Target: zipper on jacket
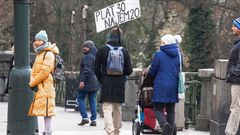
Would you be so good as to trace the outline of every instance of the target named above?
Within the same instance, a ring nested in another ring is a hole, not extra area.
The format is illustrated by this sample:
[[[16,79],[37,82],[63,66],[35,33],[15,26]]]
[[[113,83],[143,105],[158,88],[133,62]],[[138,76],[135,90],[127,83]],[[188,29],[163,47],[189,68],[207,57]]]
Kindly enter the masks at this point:
[[[46,104],[46,116],[48,116],[48,99],[47,97]]]

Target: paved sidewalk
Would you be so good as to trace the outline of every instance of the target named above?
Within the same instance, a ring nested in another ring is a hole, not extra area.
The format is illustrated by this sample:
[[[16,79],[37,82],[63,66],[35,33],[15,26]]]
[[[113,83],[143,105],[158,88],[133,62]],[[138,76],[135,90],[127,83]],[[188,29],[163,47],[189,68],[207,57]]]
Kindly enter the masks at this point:
[[[52,129],[54,130],[53,135],[101,135],[105,135],[105,133],[103,129],[104,128],[103,119],[99,117],[97,120],[97,126],[95,127],[91,127],[87,125],[85,126],[78,126],[77,123],[79,123],[81,119],[79,112],[76,112],[72,110],[66,110],[62,107],[57,107],[57,116],[53,118]],[[6,135],[7,121],[7,103],[5,102],[0,102],[0,135]],[[188,129],[190,130],[186,130],[177,132],[178,135],[210,135],[210,133],[209,132],[205,132],[195,131],[192,129]],[[121,135],[132,135],[131,126],[132,128],[132,122],[123,122],[123,126],[121,130]],[[41,116],[38,120],[39,127],[40,133],[43,131],[43,119]]]

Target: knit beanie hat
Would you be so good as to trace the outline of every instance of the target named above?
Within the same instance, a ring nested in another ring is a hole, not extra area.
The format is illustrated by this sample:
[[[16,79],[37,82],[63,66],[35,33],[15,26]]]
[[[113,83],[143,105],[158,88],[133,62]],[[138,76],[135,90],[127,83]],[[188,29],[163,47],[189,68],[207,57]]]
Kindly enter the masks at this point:
[[[239,29],[240,29],[240,17],[238,18],[236,18],[233,22],[234,25]]]
[[[119,38],[121,40],[122,39],[123,31],[118,27],[114,27],[111,31],[109,36],[109,40],[107,41],[112,41],[119,42]]]
[[[90,49],[95,48],[95,45],[93,41],[89,40],[87,41],[85,41],[83,46],[85,47],[89,47]]]
[[[176,40],[173,35],[169,34],[165,34],[167,35],[162,36],[161,41],[165,42],[162,44],[166,45],[171,44],[175,44],[176,42]]]
[[[174,36],[170,34],[165,34],[167,35],[162,36],[161,41],[165,42],[162,44],[165,45],[174,44],[178,43],[179,44],[182,40],[181,36],[180,35],[176,35]]]
[[[48,36],[45,30],[40,30],[40,32],[39,32],[35,35],[35,39],[39,39],[45,42],[45,43],[48,42]]]

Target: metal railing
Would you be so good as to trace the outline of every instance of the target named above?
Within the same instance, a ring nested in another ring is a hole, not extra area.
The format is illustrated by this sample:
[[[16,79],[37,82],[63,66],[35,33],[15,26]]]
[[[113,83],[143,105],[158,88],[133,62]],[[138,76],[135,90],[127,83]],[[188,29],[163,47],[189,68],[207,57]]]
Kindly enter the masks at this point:
[[[200,105],[200,100],[201,86],[201,82],[198,76],[198,73],[196,72],[186,72],[185,75],[186,82],[185,83],[186,87],[185,96],[185,101],[184,105],[185,109],[185,115],[184,113],[185,118],[185,122],[184,122],[186,130],[189,127],[194,127],[196,123],[196,117],[199,113]],[[56,85],[56,105],[61,106],[65,106],[66,90],[66,81],[63,81],[63,82]],[[136,81],[140,78],[131,77],[133,78],[127,78],[130,80],[136,80]]]
[[[56,105],[60,106],[64,106],[65,105],[66,91],[66,82],[64,81],[62,82],[61,82],[55,85],[56,91],[56,98],[55,99]]]
[[[200,107],[200,99],[201,87],[201,83],[197,72],[186,72],[185,75],[186,82],[185,83],[186,88],[185,95],[185,127],[187,130],[189,126],[195,126],[196,122],[196,116],[198,115]]]

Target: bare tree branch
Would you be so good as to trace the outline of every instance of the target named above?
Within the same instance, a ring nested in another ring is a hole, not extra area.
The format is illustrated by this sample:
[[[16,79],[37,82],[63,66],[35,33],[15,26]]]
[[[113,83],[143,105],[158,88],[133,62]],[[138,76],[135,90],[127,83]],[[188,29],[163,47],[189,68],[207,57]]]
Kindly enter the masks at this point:
[[[148,29],[141,20],[142,19],[137,19],[137,20],[140,24],[145,30],[146,33],[150,33]]]
[[[240,10],[240,1],[239,0],[235,0],[236,3],[238,8],[238,13]]]
[[[154,7],[154,10],[152,20],[152,31],[155,31],[155,21],[158,7],[158,3],[156,3]]]
[[[237,12],[240,10],[238,9],[234,9],[236,8],[229,7],[225,5],[220,4],[211,2],[208,3],[211,4],[213,6],[221,7],[222,8],[227,9],[232,11]],[[238,7],[239,7],[239,6],[238,5]]]

